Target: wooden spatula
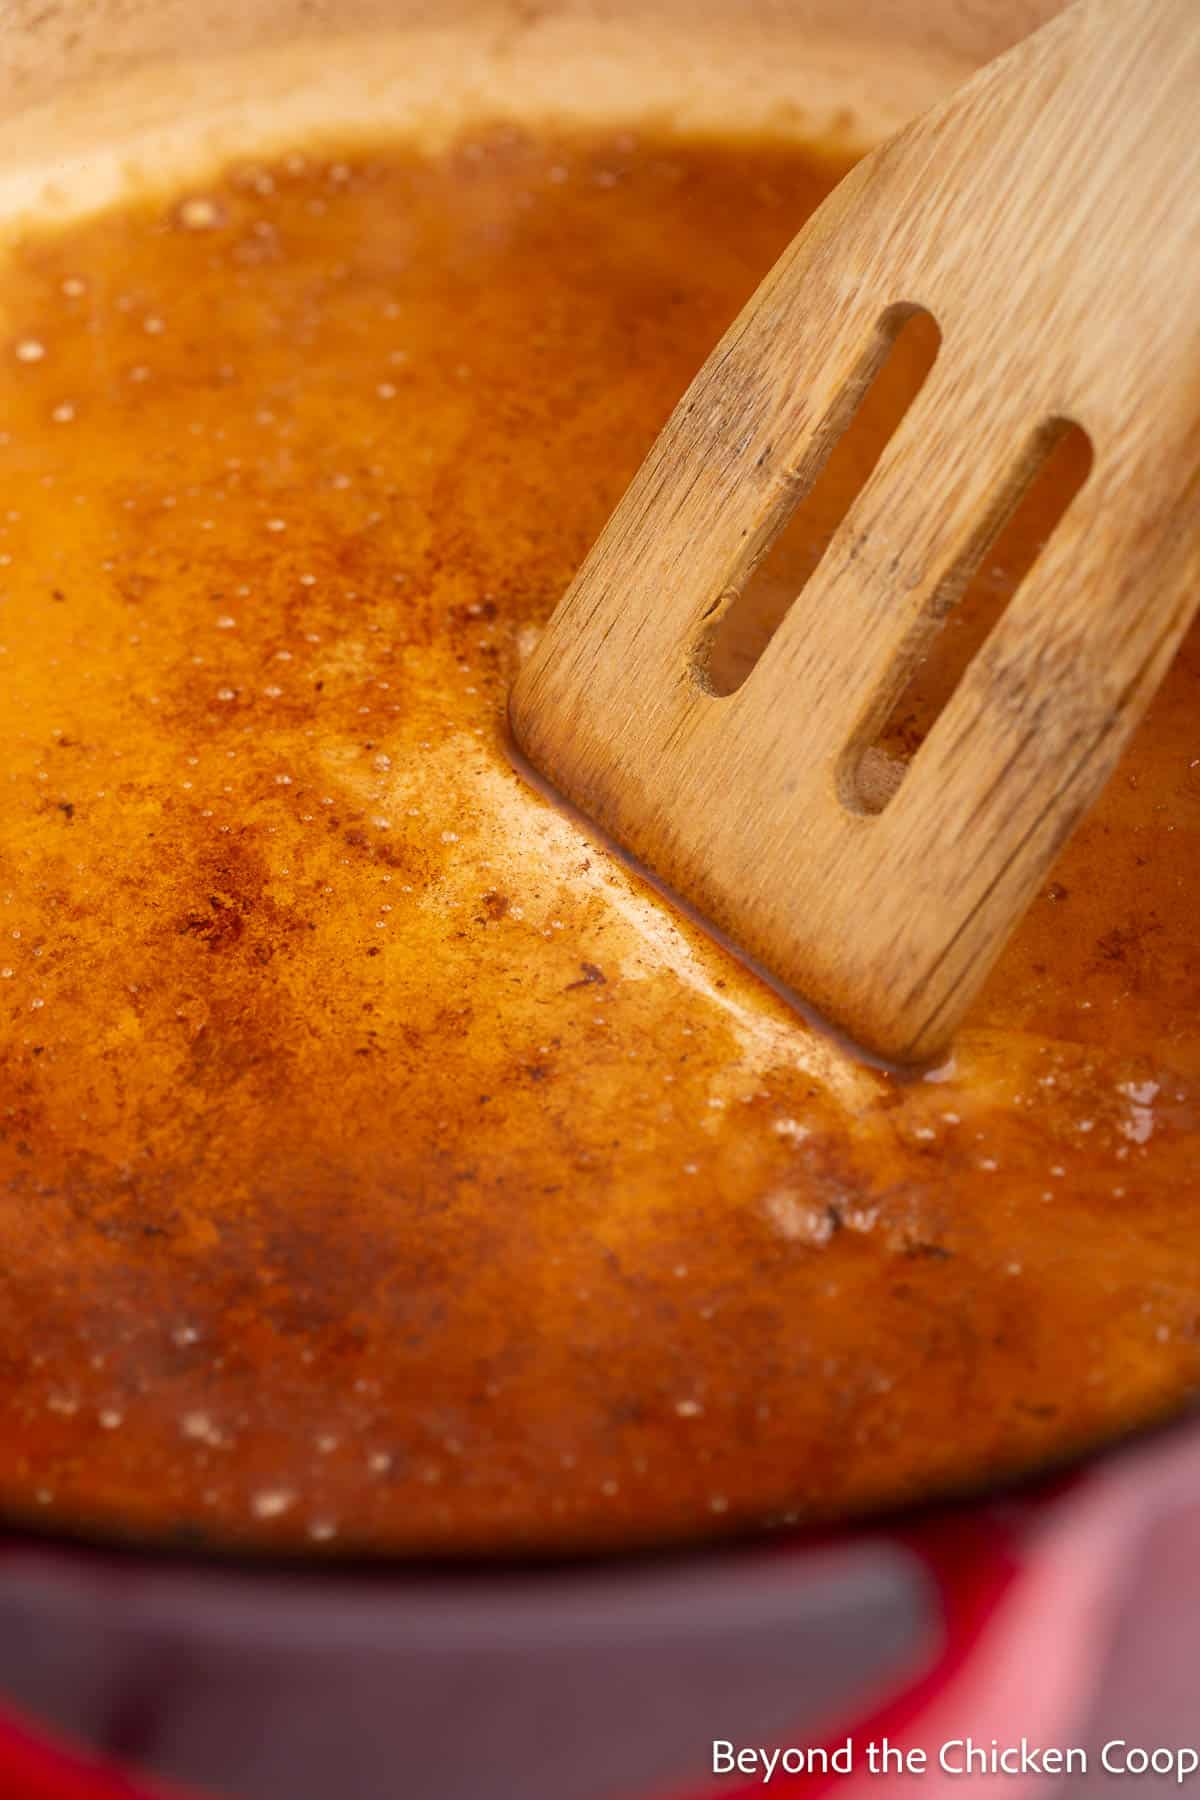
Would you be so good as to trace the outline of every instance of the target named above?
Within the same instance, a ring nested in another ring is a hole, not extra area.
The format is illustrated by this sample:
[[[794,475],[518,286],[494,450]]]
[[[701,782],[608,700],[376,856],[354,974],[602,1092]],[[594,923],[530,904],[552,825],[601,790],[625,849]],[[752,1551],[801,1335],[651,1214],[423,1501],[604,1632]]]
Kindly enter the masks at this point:
[[[557,610],[510,695],[517,744],[561,792],[780,979],[873,1052],[904,1062],[940,1053],[1053,859],[1108,776],[1200,601],[1200,5],[1197,0],[1082,0],[857,166],[788,249],[692,383]],[[808,581],[742,686],[722,697],[708,677],[712,632],[815,479],[904,321],[921,309],[937,320],[942,342],[931,372]],[[1094,458],[1086,480],[881,811],[863,797],[862,758],[915,664],[1066,423],[1086,431]]]

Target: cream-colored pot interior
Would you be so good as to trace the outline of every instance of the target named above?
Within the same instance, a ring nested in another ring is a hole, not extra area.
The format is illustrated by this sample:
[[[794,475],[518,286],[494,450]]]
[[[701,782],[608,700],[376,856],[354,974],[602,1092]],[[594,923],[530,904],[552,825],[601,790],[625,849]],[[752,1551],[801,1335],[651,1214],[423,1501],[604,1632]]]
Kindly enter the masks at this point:
[[[32,0],[9,0],[0,9],[0,215],[73,212],[109,200],[135,182],[167,183],[251,146],[261,154],[317,131],[370,135],[403,128],[434,146],[472,119],[583,124],[659,123],[690,131],[756,131],[859,148],[891,130],[970,72],[1061,9],[1061,0],[436,0],[316,0],[267,0],[243,6],[209,0],[82,0],[49,9]]]

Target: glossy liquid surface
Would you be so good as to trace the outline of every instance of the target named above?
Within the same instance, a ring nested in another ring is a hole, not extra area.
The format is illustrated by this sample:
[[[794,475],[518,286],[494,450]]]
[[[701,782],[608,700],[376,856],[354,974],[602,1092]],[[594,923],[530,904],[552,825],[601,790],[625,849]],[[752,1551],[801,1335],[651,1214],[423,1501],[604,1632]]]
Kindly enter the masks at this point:
[[[1200,1371],[1200,1237],[1195,1204],[1200,1042],[1198,635],[1193,633],[1124,764],[1000,964],[949,1065],[904,1085],[860,1066],[822,1039],[514,774],[504,750],[503,698],[514,670],[697,364],[837,173],[794,150],[613,139],[571,143],[484,132],[434,162],[389,145],[368,158],[312,152],[15,246],[0,279],[0,1507],[43,1524],[200,1544],[330,1551],[519,1550],[655,1541],[787,1517],[825,1519],[989,1480],[1065,1454],[1183,1404]],[[942,689],[969,606],[896,729],[909,749]],[[1004,561],[980,574],[979,606],[1004,595]]]

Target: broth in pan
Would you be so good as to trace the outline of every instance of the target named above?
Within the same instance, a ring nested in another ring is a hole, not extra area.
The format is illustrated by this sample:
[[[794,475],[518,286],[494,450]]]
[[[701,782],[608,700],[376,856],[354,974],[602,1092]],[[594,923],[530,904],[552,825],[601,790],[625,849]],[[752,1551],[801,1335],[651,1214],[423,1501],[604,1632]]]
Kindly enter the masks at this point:
[[[827,1520],[987,1482],[1069,1454],[1186,1404],[1200,1369],[1200,1236],[1195,1175],[1200,1082],[1199,637],[1193,632],[1118,773],[1014,939],[946,1065],[904,1081],[865,1067],[814,1031],[514,772],[503,733],[506,686],[690,375],[840,170],[832,158],[780,144],[619,135],[564,139],[498,129],[466,135],[443,155],[319,145],[10,244],[0,282],[0,1506],[59,1528],[208,1545],[331,1552],[496,1551],[614,1546],[788,1519]],[[1002,599],[1029,546],[999,548],[893,726],[901,749],[917,741],[973,619]],[[820,552],[819,515],[796,568]]]

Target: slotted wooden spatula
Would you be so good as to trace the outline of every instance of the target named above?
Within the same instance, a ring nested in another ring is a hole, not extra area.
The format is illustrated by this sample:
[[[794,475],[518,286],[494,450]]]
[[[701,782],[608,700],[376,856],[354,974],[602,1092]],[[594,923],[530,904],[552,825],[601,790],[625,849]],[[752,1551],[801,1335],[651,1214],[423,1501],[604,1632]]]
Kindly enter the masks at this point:
[[[854,168],[785,253],[692,383],[563,600],[510,695],[516,742],[550,782],[768,969],[869,1049],[900,1062],[940,1053],[1058,850],[1104,783],[1200,601],[1200,5],[1197,0],[1082,0]],[[719,696],[706,670],[713,630],[819,472],[904,320],[923,309],[942,335],[931,372],[808,581],[742,687]],[[1087,432],[1091,472],[881,811],[869,810],[858,779],[863,756],[931,637],[1067,421]]]

